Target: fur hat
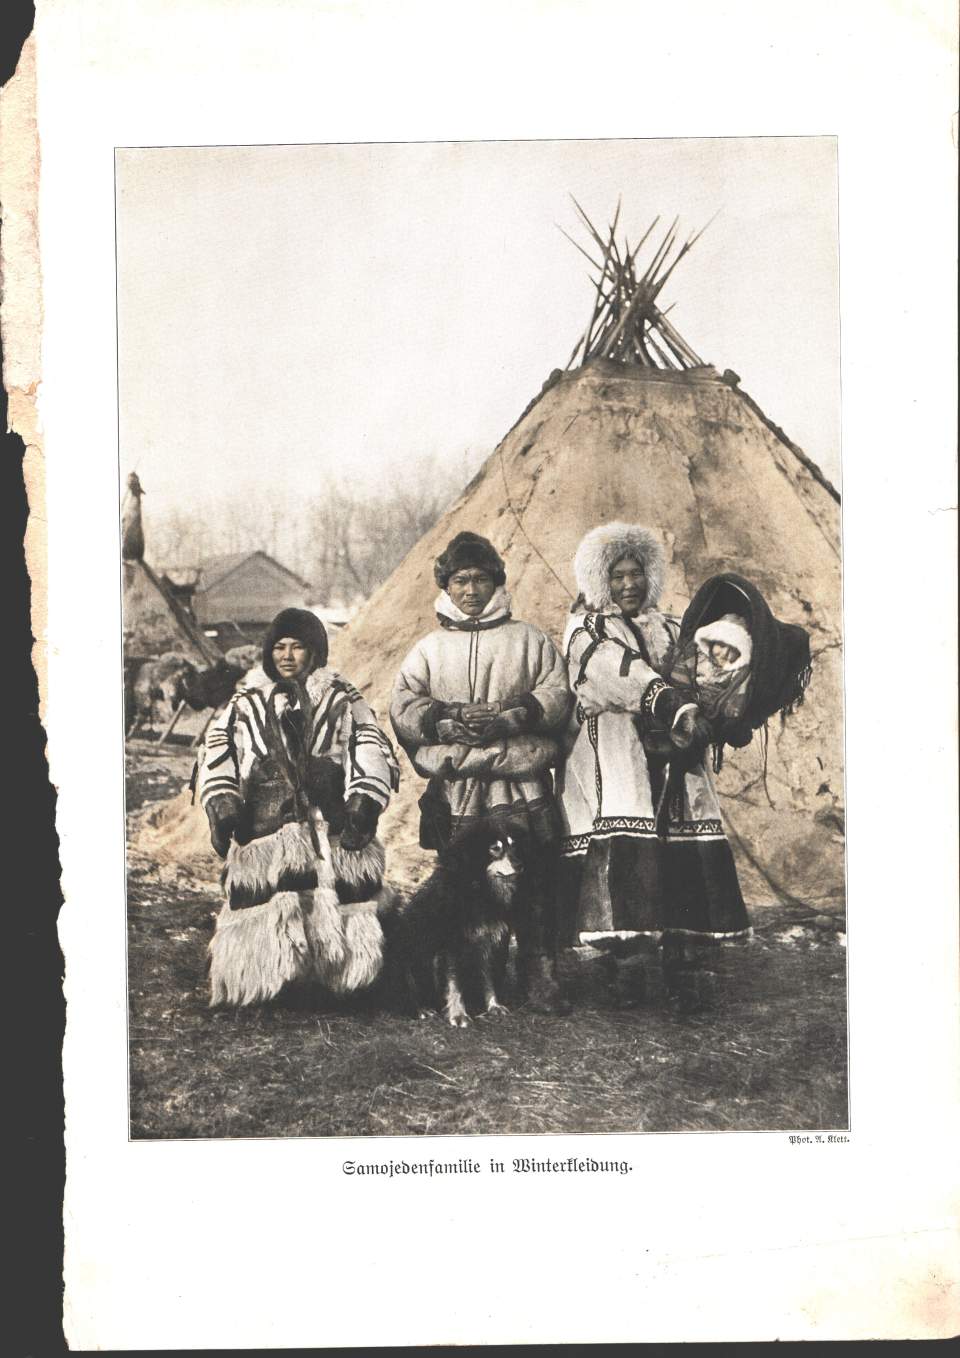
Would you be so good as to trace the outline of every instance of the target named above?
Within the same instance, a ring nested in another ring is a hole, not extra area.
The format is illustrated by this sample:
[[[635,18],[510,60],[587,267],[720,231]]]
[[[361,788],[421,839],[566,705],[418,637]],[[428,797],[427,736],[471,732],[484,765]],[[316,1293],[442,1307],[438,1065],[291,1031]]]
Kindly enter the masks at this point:
[[[485,538],[471,532],[461,532],[451,540],[444,551],[436,560],[434,568],[435,579],[440,588],[445,590],[450,577],[459,570],[470,568],[481,569],[490,574],[497,586],[505,585],[506,577],[504,563],[492,544]]]
[[[643,603],[644,610],[656,607],[663,589],[665,570],[665,555],[659,540],[649,528],[615,522],[592,529],[581,541],[574,558],[574,571],[580,598],[574,606],[574,612],[582,605],[589,611],[610,611],[613,607],[610,585],[610,573],[614,565],[626,556],[643,564],[648,589]]]
[[[273,682],[280,682],[280,676],[274,664],[272,654],[274,645],[282,638],[293,638],[302,642],[311,652],[315,667],[322,668],[327,665],[328,651],[327,634],[322,624],[315,614],[304,609],[288,608],[281,611],[273,620],[264,638],[262,654],[262,665],[265,672]]]

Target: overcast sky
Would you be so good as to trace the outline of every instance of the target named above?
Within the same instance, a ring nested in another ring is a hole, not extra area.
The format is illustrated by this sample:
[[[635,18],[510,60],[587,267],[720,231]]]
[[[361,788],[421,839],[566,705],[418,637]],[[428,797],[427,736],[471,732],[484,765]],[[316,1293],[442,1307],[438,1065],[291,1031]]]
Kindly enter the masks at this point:
[[[621,225],[633,243],[658,213],[664,226],[678,214],[683,235],[721,213],[673,275],[660,299],[680,333],[707,362],[739,372],[743,386],[836,483],[839,479],[839,361],[835,143],[829,138],[411,144],[128,150],[117,152],[118,286],[121,466],[140,471],[153,510],[230,490],[253,494],[264,477],[312,498],[332,476],[370,485],[399,474],[412,459],[492,450],[554,367],[564,367],[594,300],[585,262],[554,224],[589,244],[568,196],[572,191],[598,226],[608,223],[622,194]]]

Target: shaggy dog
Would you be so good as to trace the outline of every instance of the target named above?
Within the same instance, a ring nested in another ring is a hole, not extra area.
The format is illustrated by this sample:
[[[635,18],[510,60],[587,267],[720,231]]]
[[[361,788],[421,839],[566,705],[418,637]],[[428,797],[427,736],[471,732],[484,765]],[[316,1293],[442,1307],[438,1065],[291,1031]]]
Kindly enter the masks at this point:
[[[511,932],[517,935],[521,949],[530,932],[538,873],[538,854],[524,828],[508,822],[501,824],[484,823],[458,835],[442,853],[430,878],[407,902],[384,919],[388,954],[396,968],[405,1007],[423,1019],[438,1008],[451,1026],[466,1027],[470,1021],[467,1002],[492,1015],[508,1012],[501,1001]]]

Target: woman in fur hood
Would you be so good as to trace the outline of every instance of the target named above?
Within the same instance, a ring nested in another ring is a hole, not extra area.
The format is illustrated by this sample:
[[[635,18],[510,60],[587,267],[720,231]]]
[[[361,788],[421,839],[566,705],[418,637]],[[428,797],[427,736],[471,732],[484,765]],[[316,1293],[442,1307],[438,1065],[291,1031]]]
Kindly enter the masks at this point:
[[[564,636],[564,649],[575,706],[568,733],[568,755],[559,786],[563,821],[565,942],[595,944],[613,955],[643,948],[643,940],[660,941],[668,989],[693,1003],[701,988],[693,943],[743,936],[750,928],[714,788],[702,756],[711,732],[698,708],[661,677],[680,629],[677,622],[657,610],[666,572],[662,547],[652,531],[638,526],[612,522],[588,533],[577,550],[573,567],[580,593]]]
[[[226,897],[210,947],[211,1004],[245,1005],[273,999],[287,983],[315,979],[336,991],[354,990],[373,982],[382,963],[382,934],[375,910],[383,895],[384,850],[375,836],[378,819],[398,784],[399,772],[393,749],[360,693],[327,665],[327,637],[320,621],[306,610],[285,609],[274,619],[263,642],[263,682],[238,692],[208,729],[198,767],[199,798],[209,820],[212,846],[225,863],[222,881]]]

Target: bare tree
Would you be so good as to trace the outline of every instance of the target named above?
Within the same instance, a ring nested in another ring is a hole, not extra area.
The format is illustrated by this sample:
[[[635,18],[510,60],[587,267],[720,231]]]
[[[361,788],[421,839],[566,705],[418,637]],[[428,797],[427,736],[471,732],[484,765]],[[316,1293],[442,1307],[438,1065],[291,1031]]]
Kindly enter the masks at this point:
[[[179,505],[146,517],[147,558],[160,568],[196,566],[211,556],[235,552],[263,550],[312,584],[316,602],[349,604],[364,600],[383,582],[462,491],[481,455],[474,449],[453,460],[428,456],[392,475],[386,474],[376,491],[364,493],[348,481],[328,485],[322,494],[304,499],[293,487],[269,485],[255,495],[221,493],[214,504]]]

